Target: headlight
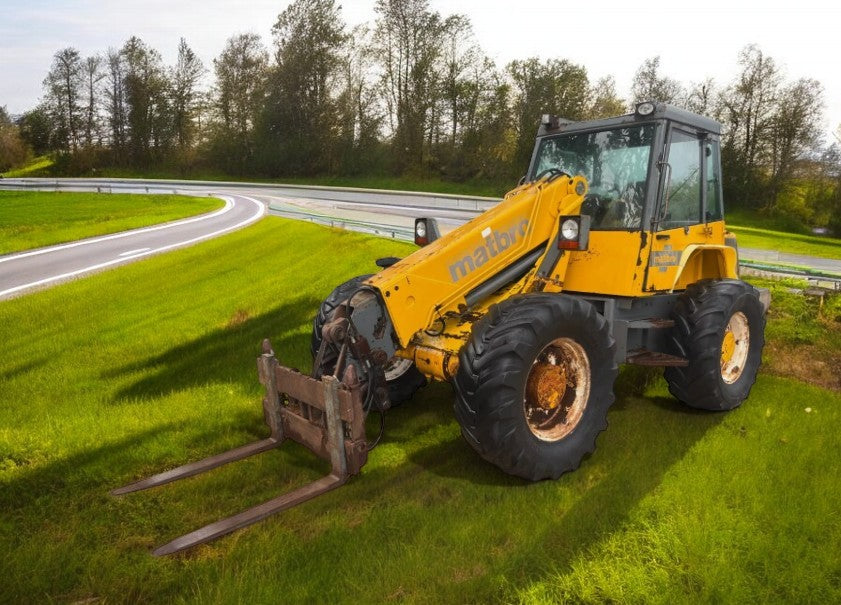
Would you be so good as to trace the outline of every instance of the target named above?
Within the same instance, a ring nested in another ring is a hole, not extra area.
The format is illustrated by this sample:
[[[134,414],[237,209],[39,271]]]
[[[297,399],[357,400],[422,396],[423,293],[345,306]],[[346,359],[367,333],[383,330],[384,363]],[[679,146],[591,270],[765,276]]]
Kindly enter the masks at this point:
[[[579,233],[579,226],[577,221],[573,219],[568,219],[563,222],[561,229],[561,234],[564,240],[577,240]]]
[[[426,238],[427,233],[426,224],[424,221],[418,221],[415,226],[415,233],[418,238]]]

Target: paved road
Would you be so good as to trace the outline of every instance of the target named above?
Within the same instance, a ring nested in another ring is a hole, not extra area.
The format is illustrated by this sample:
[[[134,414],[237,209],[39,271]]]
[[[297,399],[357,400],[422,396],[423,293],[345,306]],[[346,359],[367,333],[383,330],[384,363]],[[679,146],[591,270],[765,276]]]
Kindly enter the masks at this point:
[[[248,196],[231,194],[218,196],[225,200],[225,206],[217,211],[191,218],[155,226],[4,256],[0,256],[0,300],[45,287],[80,276],[202,241],[243,227],[256,221],[266,213],[265,203]]]

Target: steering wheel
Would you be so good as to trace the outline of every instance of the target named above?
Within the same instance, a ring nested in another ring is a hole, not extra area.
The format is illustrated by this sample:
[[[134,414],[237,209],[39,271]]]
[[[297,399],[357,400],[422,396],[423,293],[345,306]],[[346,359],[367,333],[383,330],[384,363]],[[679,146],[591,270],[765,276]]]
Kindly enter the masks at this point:
[[[534,179],[535,182],[540,180],[549,174],[550,176],[549,180],[550,182],[563,175],[572,178],[570,174],[556,167],[551,167],[543,170],[536,175]]]
[[[581,214],[586,214],[592,217],[594,223],[596,224],[600,223],[606,213],[612,198],[610,198],[593,193],[588,193],[585,197],[580,210]]]

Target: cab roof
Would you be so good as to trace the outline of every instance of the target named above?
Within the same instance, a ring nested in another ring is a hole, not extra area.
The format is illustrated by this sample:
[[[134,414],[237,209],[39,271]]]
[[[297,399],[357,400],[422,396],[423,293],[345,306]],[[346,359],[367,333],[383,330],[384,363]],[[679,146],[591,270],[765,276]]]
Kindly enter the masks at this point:
[[[636,112],[620,116],[595,120],[575,121],[554,118],[547,123],[544,119],[538,129],[537,137],[582,131],[599,130],[663,120],[666,120],[685,125],[711,134],[720,135],[721,131],[720,123],[710,118],[696,114],[687,110],[663,103],[653,103],[654,111],[646,115],[641,115]]]

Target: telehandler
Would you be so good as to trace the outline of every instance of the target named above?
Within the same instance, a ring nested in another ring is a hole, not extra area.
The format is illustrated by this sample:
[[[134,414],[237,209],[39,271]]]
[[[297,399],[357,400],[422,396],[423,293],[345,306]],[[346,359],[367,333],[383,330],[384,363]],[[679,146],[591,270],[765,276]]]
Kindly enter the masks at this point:
[[[365,416],[409,399],[429,379],[451,382],[455,393],[455,414],[465,439],[479,455],[506,472],[532,481],[555,478],[578,467],[606,426],[619,363],[662,367],[671,393],[686,406],[713,411],[734,409],[749,395],[760,361],[769,295],[739,280],[736,243],[724,229],[718,122],[668,105],[645,102],[627,116],[573,123],[548,114],[542,119],[527,176],[499,204],[441,237],[435,219],[418,218],[415,225],[416,242],[423,246],[405,259],[379,259],[380,272],[341,283],[325,300],[314,319],[312,335],[313,370],[309,376],[279,364],[267,339],[258,362],[259,377],[266,390],[262,407],[272,435],[265,439],[137,482],[114,491],[119,494],[159,485],[279,446],[286,438],[298,441],[331,463],[331,473],[314,483],[176,539],[154,551],[164,555],[205,542],[342,485],[365,464],[370,447],[365,434]]]

